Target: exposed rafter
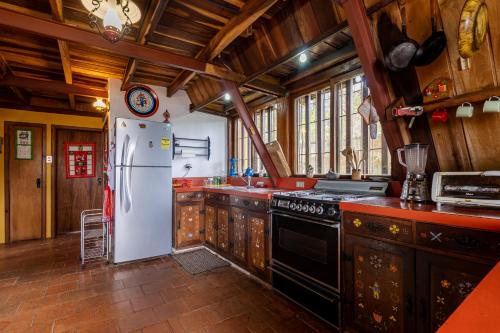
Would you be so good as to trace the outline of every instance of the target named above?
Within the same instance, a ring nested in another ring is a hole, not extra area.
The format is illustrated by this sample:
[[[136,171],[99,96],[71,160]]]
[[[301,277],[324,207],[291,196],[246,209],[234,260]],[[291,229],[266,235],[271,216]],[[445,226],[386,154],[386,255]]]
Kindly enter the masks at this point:
[[[13,75],[10,67],[4,57],[0,53],[0,82],[10,76]],[[25,91],[18,87],[14,86],[9,86],[9,88],[14,94],[21,102],[26,104],[29,103],[29,97],[27,93]]]
[[[136,40],[140,45],[146,45],[149,35],[155,30],[157,25],[163,14],[170,0],[152,0],[147,12],[146,13],[144,18]],[[125,90],[132,80],[137,67],[137,60],[134,58],[130,58],[128,62],[127,66],[122,82],[121,90]]]
[[[233,72],[223,67],[163,50],[149,46],[141,45],[135,42],[124,40],[111,44],[96,33],[88,31],[52,20],[42,19],[0,8],[0,25],[6,26],[53,38],[69,41],[103,49],[115,54],[143,60],[160,65],[164,65],[205,74],[216,77],[228,79],[240,82],[244,79],[244,75]]]
[[[240,13],[229,20],[225,26],[212,38],[207,46],[198,53],[197,58],[202,60],[211,61],[217,56],[232,42],[240,35],[271,7],[275,4],[277,0],[248,0],[241,9]],[[181,89],[194,77],[195,73],[186,71],[182,71],[167,88],[167,94],[169,97],[175,94],[180,89]]]

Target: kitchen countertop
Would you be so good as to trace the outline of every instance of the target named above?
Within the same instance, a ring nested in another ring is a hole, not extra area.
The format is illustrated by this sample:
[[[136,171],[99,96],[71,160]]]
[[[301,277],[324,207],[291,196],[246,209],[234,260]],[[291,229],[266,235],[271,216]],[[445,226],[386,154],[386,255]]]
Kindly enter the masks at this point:
[[[174,188],[175,193],[180,193],[201,191],[226,194],[252,198],[259,199],[270,200],[273,193],[283,191],[287,191],[281,189],[259,188],[254,188],[248,189],[243,186],[233,186],[229,185],[227,186],[224,185],[220,186],[204,186],[186,187]]]
[[[455,333],[459,332],[466,333],[471,333],[476,332],[487,333],[500,332],[500,261],[478,285],[474,290],[452,314],[438,331],[438,333]]]
[[[440,207],[433,203],[421,204],[416,204],[401,202],[399,198],[379,197],[381,198],[366,198],[358,200],[340,203],[340,210],[347,211],[405,219],[442,224],[451,226],[487,230],[489,231],[500,232],[500,210],[490,209],[458,207],[449,205],[443,205]]]

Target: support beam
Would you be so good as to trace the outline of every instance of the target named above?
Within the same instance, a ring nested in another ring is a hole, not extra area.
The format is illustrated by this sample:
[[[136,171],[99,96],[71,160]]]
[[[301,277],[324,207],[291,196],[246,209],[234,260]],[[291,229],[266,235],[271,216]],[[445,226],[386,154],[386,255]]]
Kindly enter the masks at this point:
[[[36,34],[58,39],[79,43],[91,47],[95,47],[120,55],[138,59],[161,65],[192,71],[239,82],[244,81],[244,75],[229,70],[221,66],[215,65],[189,57],[180,55],[157,48],[149,46],[139,45],[138,43],[125,40],[112,44],[96,33],[88,31],[66,24],[60,23],[50,20],[35,17],[0,8],[0,25],[11,27]]]
[[[146,45],[149,37],[151,33],[155,30],[157,25],[163,14],[170,0],[153,0],[150,5],[147,11],[137,37],[136,40],[140,45]],[[137,60],[134,58],[130,58],[127,65],[125,73],[123,77],[121,88],[122,91],[127,89],[128,86],[132,80],[137,66]]]
[[[391,101],[389,87],[387,86],[383,71],[378,63],[376,48],[370,24],[367,16],[365,7],[362,0],[339,0],[343,7],[350,27],[352,36],[365,74],[374,104],[381,119],[381,123],[384,135],[392,157],[392,173],[395,178],[399,180],[404,179],[405,175],[402,168],[400,168],[396,158],[396,149],[404,145],[402,137],[396,122],[387,120],[385,113],[386,107],[390,105]]]
[[[239,91],[237,83],[229,81],[223,80],[223,84],[226,90],[231,96],[233,103],[238,114],[243,123],[256,150],[261,159],[263,164],[271,178],[272,181],[275,187],[278,182],[279,176],[278,172],[272,160],[269,152],[266,147],[249,111]]]
[[[26,88],[31,90],[61,93],[66,94],[71,94],[91,97],[108,98],[108,92],[106,89],[102,89],[78,85],[71,85],[58,81],[51,81],[31,79],[20,77],[16,77],[12,75],[8,75],[5,79],[0,81],[0,85],[5,86],[9,86],[21,88]]]
[[[39,112],[59,114],[65,114],[75,116],[97,117],[102,118],[105,116],[106,112],[88,111],[78,111],[71,109],[63,108],[65,109],[51,107],[31,105],[29,104],[18,104],[7,102],[0,101],[0,108],[20,110],[27,111]]]
[[[243,6],[239,14],[230,19],[224,27],[213,37],[205,48],[197,55],[197,59],[211,61],[217,56],[230,44],[250,26],[271,7],[275,4],[277,0],[248,0]],[[171,97],[180,89],[181,89],[194,77],[194,73],[183,71],[177,76],[167,89],[167,96]]]
[[[0,53],[0,82],[10,76],[13,75],[10,67],[4,57]],[[9,88],[13,93],[20,101],[21,102],[25,104],[29,104],[29,95],[25,91],[18,87],[13,86],[9,86]]]

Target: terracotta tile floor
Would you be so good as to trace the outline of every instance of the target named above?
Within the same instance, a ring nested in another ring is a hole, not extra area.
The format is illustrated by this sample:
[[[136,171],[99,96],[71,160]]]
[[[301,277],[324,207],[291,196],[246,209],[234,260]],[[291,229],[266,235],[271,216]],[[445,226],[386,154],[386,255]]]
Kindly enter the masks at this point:
[[[115,266],[98,264],[82,269],[79,264],[79,235],[72,235],[53,240],[28,242],[0,247],[0,331],[5,332],[222,332],[232,333],[245,332],[328,332],[332,330],[313,316],[234,269],[226,268],[194,277],[184,271],[175,261],[168,257],[145,262]]]

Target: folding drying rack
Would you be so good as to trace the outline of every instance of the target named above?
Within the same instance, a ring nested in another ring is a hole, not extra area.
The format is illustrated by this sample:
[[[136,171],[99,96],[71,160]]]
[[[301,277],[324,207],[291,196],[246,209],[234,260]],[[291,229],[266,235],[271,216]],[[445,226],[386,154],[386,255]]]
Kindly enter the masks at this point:
[[[91,209],[82,211],[81,216],[81,264],[83,265],[89,261],[99,259],[104,259],[109,260],[109,224],[103,218],[103,213],[102,209]]]

